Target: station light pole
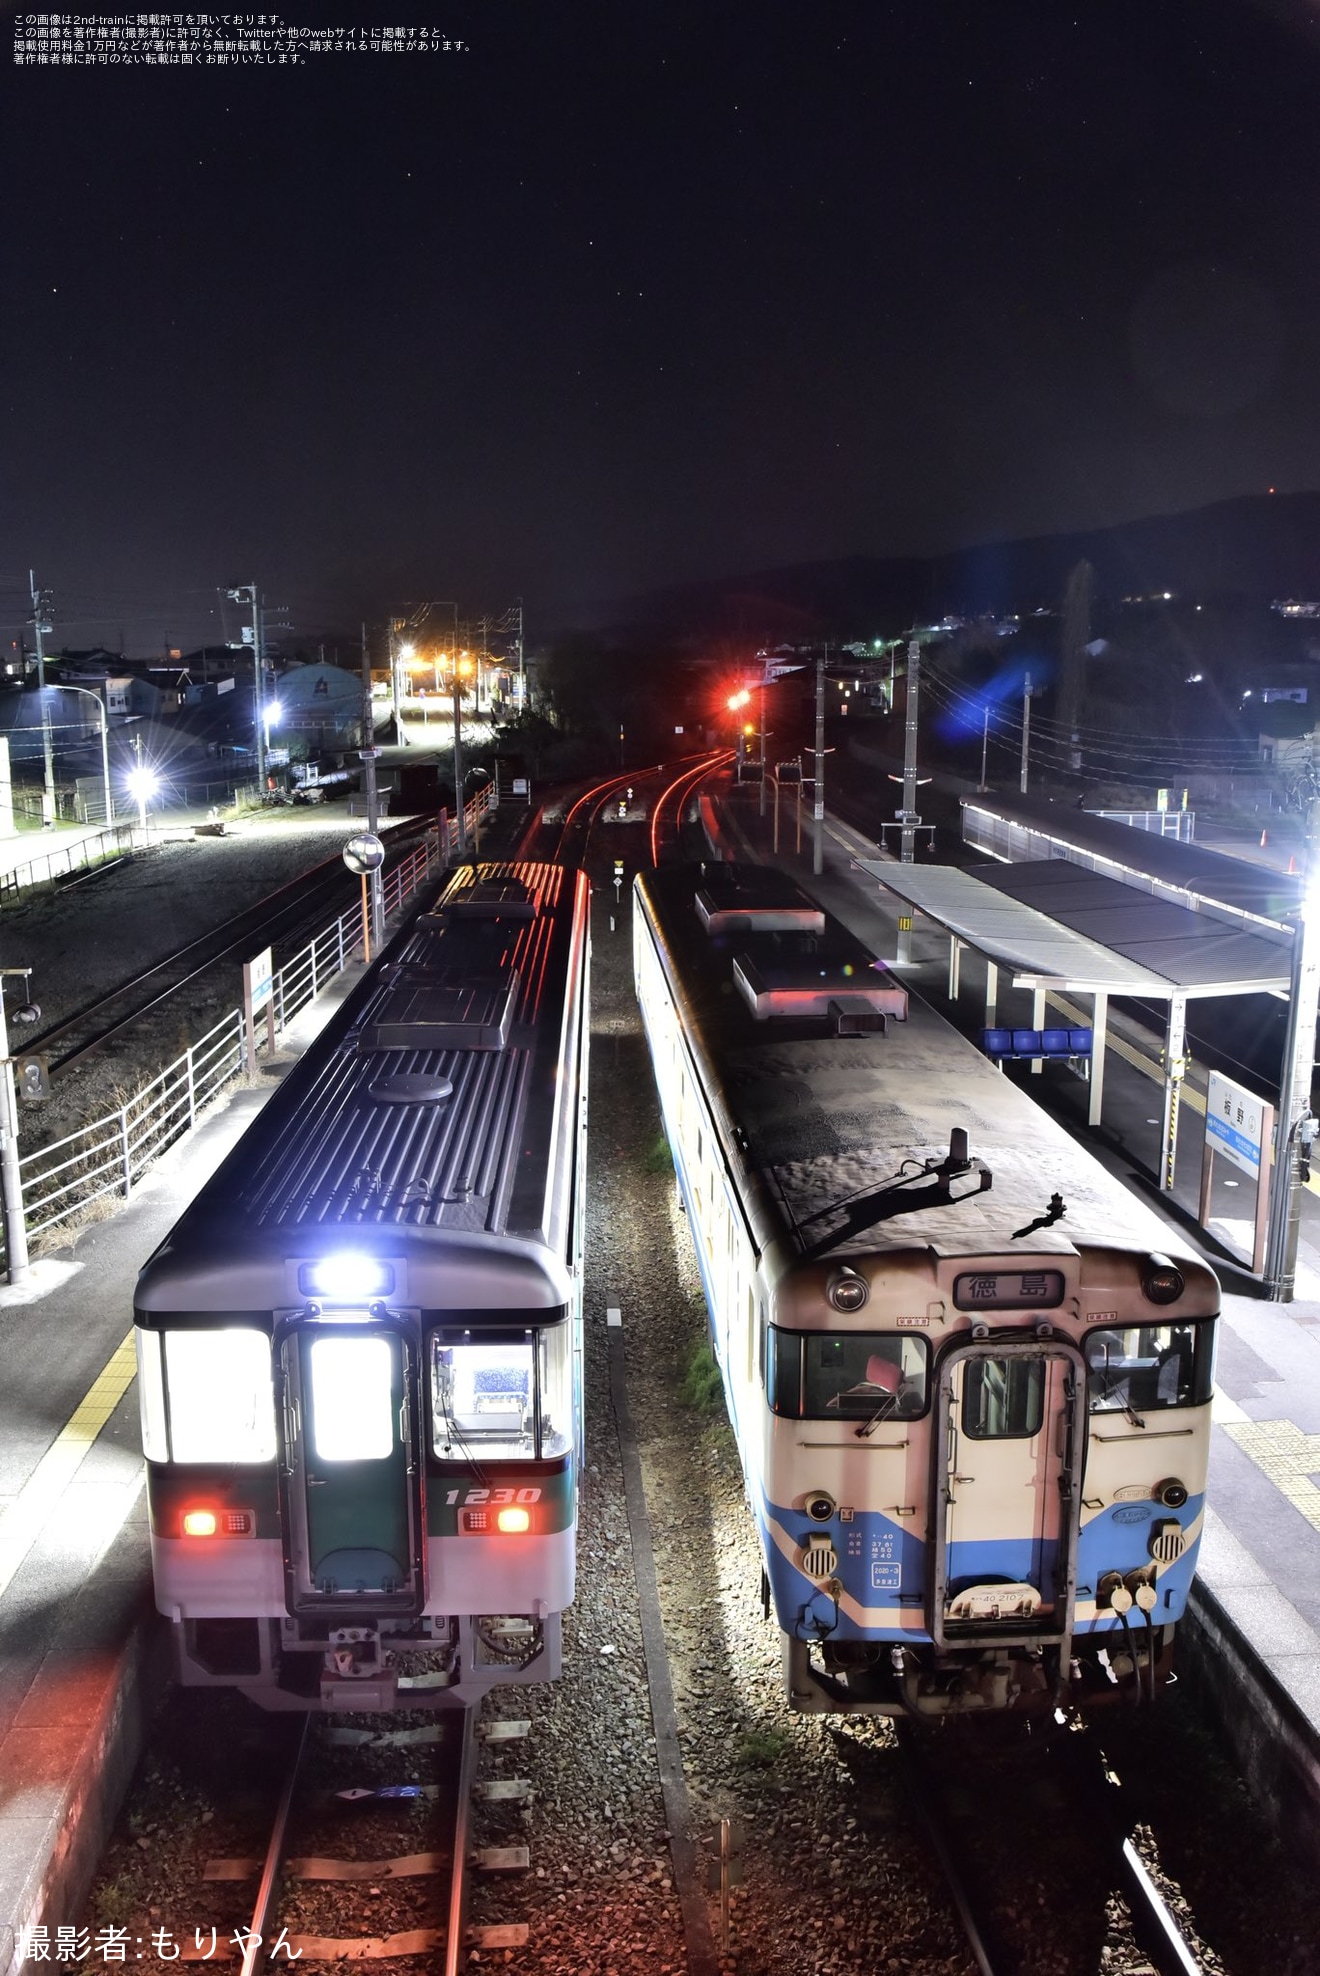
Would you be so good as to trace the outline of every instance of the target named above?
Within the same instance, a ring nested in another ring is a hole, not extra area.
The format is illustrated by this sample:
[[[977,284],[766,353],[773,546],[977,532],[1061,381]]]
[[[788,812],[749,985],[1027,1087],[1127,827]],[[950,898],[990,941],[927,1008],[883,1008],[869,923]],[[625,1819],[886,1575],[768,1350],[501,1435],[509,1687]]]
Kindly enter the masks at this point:
[[[42,730],[44,772],[43,776],[42,827],[52,827],[56,820],[56,805],[51,728],[46,698],[43,637],[50,634],[52,627],[49,620],[51,592],[38,590],[35,581],[35,571],[29,571],[33,612],[32,623],[36,647],[39,704]]]
[[[60,690],[79,694],[92,700],[97,707],[100,718],[99,736],[100,740],[105,819],[107,828],[114,822],[114,807],[108,755],[107,710],[101,696],[88,689],[65,685]]]

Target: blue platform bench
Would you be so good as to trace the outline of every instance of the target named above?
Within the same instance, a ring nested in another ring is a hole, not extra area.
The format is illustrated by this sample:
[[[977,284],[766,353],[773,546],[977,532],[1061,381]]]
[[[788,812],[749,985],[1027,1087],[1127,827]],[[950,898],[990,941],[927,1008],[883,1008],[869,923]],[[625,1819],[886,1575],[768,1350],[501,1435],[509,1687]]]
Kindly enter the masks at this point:
[[[1091,1027],[1033,1029],[987,1028],[981,1031],[981,1048],[992,1060],[1049,1058],[1062,1059],[1090,1058],[1093,1051],[1093,1031]]]

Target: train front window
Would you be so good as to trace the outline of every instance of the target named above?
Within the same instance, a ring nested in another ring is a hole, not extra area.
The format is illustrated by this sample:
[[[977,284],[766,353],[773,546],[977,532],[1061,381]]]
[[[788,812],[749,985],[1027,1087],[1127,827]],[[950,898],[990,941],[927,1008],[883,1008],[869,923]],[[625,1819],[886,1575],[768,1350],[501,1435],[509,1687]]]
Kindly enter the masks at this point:
[[[769,1327],[769,1403],[773,1412],[789,1418],[867,1420],[894,1415],[912,1417],[926,1411],[930,1345],[923,1337],[872,1332],[839,1334],[795,1333]]]
[[[1041,1432],[1046,1368],[1040,1359],[974,1359],[966,1364],[963,1403],[963,1427],[969,1438],[981,1440],[1031,1438]]]
[[[536,1454],[535,1361],[531,1329],[494,1333],[448,1327],[433,1334],[431,1350],[431,1380],[434,1450],[441,1458],[493,1457],[531,1458]]]
[[[1213,1324],[1184,1322],[1107,1328],[1091,1332],[1083,1342],[1088,1371],[1088,1404],[1091,1412],[1145,1412],[1176,1407],[1203,1405],[1212,1398]]]
[[[313,1342],[310,1353],[311,1428],[316,1458],[321,1461],[379,1460],[388,1458],[394,1450],[395,1403],[393,1388],[393,1357],[389,1343],[382,1337],[351,1337],[320,1337]]]
[[[265,1333],[248,1327],[217,1330],[180,1330],[164,1332],[165,1384],[172,1460],[179,1462],[242,1464],[272,1461],[276,1452],[275,1422],[270,1339]]]
[[[566,1454],[573,1447],[571,1327],[567,1321],[539,1331],[540,1360],[539,1403],[539,1453],[545,1458]]]

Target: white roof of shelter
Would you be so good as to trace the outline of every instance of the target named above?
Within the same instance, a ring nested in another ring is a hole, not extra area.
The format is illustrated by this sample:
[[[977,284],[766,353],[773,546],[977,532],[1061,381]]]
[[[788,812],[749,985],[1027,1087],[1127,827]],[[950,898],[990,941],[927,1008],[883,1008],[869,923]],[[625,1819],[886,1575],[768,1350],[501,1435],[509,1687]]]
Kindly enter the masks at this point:
[[[856,863],[888,890],[943,926],[949,933],[997,965],[1012,970],[1021,986],[1050,985],[1082,991],[1170,998],[1175,995],[1204,996],[1287,989],[1290,981],[1290,937],[1241,933],[1201,914],[1135,893],[1073,865],[1050,865],[1049,872],[1065,874],[1068,882],[1048,885],[1043,894],[1059,918],[1008,894],[1004,882],[1021,884],[1029,867],[993,867],[984,877],[951,866],[917,867],[864,858]],[[1088,897],[1097,882],[1104,892],[1104,910],[1087,914]],[[1161,925],[1143,928],[1140,906],[1158,908]],[[1089,937],[1075,922],[1088,919],[1103,939]]]

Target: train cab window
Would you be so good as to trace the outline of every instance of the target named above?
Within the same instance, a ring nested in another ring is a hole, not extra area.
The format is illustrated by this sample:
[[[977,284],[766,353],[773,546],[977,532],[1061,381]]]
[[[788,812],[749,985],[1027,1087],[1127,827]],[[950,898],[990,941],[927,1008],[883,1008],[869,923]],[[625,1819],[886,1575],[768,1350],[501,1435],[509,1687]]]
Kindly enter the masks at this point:
[[[171,1457],[175,1462],[242,1464],[272,1461],[277,1453],[270,1339],[265,1333],[246,1326],[218,1330],[194,1329],[164,1332],[164,1375]]]
[[[536,1368],[531,1330],[478,1333],[454,1328],[435,1332],[431,1341],[431,1393],[432,1425],[436,1454],[454,1459],[474,1455],[497,1455],[528,1460],[536,1454]]]
[[[1045,1365],[1036,1359],[970,1360],[965,1367],[962,1416],[964,1431],[972,1440],[1031,1438],[1040,1432],[1043,1420]]]
[[[1088,1401],[1090,1412],[1134,1410],[1140,1412],[1208,1403],[1212,1390],[1213,1324],[1185,1322],[1109,1328],[1092,1332],[1085,1340],[1084,1351],[1088,1369]]]
[[[864,1420],[891,1415],[911,1417],[926,1411],[930,1348],[925,1338],[885,1333],[805,1334],[788,1332],[772,1326],[768,1334],[769,1403],[773,1412],[787,1417],[826,1420]]]
[[[393,1378],[393,1352],[384,1337],[320,1337],[311,1344],[309,1371],[310,1428],[316,1457],[321,1461],[382,1460],[394,1452],[394,1429],[397,1404]]]
[[[551,1458],[567,1453],[573,1445],[572,1390],[572,1340],[570,1323],[565,1322],[539,1330],[540,1373],[538,1393],[538,1452],[542,1457]]]

